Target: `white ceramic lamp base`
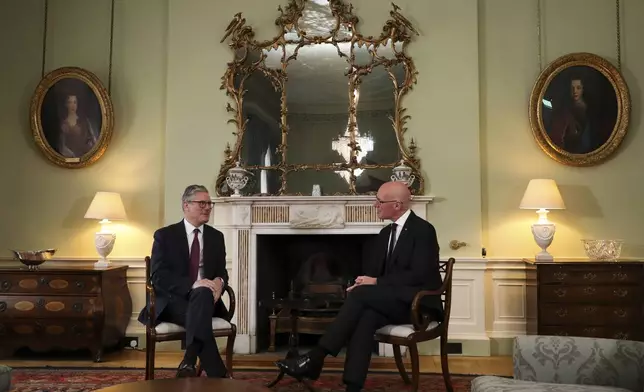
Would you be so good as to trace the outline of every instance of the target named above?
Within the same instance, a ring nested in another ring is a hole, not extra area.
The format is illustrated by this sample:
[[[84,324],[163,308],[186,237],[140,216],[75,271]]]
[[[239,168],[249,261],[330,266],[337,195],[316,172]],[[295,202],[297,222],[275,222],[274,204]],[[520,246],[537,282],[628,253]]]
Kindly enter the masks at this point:
[[[538,246],[542,249],[535,257],[535,261],[553,261],[553,256],[546,250],[551,244],[553,240],[556,229],[555,225],[552,223],[536,223],[531,226],[533,237]]]
[[[113,264],[106,257],[112,252],[115,242],[116,234],[110,232],[104,231],[95,233],[95,246],[98,253],[101,257],[94,265],[95,268],[106,268],[111,266]]]

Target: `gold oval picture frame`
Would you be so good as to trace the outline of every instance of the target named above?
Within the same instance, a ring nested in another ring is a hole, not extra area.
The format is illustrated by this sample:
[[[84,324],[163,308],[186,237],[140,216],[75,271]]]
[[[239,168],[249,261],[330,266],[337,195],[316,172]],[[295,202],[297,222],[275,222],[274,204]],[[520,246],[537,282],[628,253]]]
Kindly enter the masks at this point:
[[[80,168],[88,166],[100,159],[106,150],[112,136],[114,123],[113,106],[109,95],[97,76],[86,70],[76,67],[62,67],[54,70],[45,75],[36,88],[30,107],[30,123],[35,142],[50,162],[66,168]]]
[[[626,135],[630,117],[631,104],[628,88],[619,70],[606,59],[591,53],[573,53],[558,58],[542,71],[533,88],[530,99],[529,110],[530,123],[533,135],[540,148],[551,158],[563,164],[573,166],[593,166],[605,161],[616,151]]]

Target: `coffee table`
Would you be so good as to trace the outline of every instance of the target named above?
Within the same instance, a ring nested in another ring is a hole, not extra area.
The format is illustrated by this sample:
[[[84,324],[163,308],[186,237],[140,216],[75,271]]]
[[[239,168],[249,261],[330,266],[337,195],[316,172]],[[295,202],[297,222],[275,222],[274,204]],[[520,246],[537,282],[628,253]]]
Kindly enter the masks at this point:
[[[230,392],[267,392],[272,390],[260,385],[238,380],[201,377],[193,377],[191,378],[182,378],[158,379],[120,384],[97,390],[96,392],[170,392],[178,391],[185,392],[205,391]]]

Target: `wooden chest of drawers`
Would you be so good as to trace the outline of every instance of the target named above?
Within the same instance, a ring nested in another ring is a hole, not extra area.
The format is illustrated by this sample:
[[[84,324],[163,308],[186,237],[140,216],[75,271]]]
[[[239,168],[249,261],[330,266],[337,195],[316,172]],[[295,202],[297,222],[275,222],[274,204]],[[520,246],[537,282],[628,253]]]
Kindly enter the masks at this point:
[[[536,333],[542,335],[557,335],[608,338],[644,341],[644,262],[536,262],[526,261],[528,266],[528,306],[537,309]],[[530,285],[536,285],[536,290],[530,290]]]
[[[0,268],[0,355],[11,355],[17,348],[26,347],[36,351],[46,351],[54,349],[69,350],[85,348],[89,349],[95,361],[100,362],[104,349],[121,343],[132,314],[132,303],[126,279],[127,267],[115,267],[98,270],[88,267],[64,268],[44,267],[33,272],[23,268]]]

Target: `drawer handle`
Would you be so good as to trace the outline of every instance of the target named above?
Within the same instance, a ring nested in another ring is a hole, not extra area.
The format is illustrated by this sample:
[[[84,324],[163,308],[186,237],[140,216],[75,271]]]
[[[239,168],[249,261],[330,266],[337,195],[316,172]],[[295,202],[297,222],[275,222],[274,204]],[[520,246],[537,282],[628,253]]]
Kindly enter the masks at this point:
[[[7,308],[7,306],[6,302],[2,301],[4,302],[0,302],[0,312],[4,312]]]
[[[5,280],[5,282],[4,280],[0,286],[1,287],[3,291],[9,290],[10,286],[11,288],[11,284],[10,282]]]
[[[613,293],[614,293],[615,296],[622,297],[622,298],[627,296],[628,294],[628,290],[619,288],[621,289],[615,289]]]
[[[596,291],[597,290],[593,287],[588,287],[584,289],[584,293],[587,295],[593,295]]]
[[[596,328],[584,328],[583,332],[585,333],[583,334],[589,334],[591,335],[596,333]]]
[[[556,280],[562,281],[566,278],[567,274],[568,273],[561,272],[557,272],[553,274]]]
[[[627,313],[626,311],[622,309],[617,309],[619,310],[615,310],[614,313],[617,317],[623,318],[626,317]]]
[[[71,329],[73,334],[79,336],[77,335],[81,335],[82,331],[82,328],[76,325],[73,325]]]
[[[583,278],[586,280],[593,280],[598,276],[594,273],[590,272],[585,274],[584,274]]]
[[[39,281],[41,285],[47,285],[49,284],[49,280],[47,278],[43,277],[41,277]]]
[[[567,316],[568,313],[566,309],[561,308],[556,311],[557,315],[562,318],[566,316]]]
[[[74,311],[79,312],[81,312],[83,308],[83,307],[82,303],[74,303],[72,307]]]
[[[566,289],[557,289],[556,288],[555,293],[559,298],[567,296],[566,295]]]
[[[596,308],[596,307],[591,306],[589,307],[585,307],[584,309],[585,313],[592,314],[590,313],[595,313],[597,309]]]
[[[38,300],[36,304],[37,304],[38,307],[43,308],[45,305],[45,300],[41,298],[41,299]]]
[[[566,295],[567,291],[564,289],[559,288],[555,290],[555,294],[559,297],[564,297]]]
[[[85,283],[81,281],[76,281],[76,283],[75,284],[78,289],[83,289],[85,287]]]
[[[620,272],[617,272],[613,274],[613,280],[617,279],[618,280],[623,280],[627,279],[628,275],[624,273]]]

